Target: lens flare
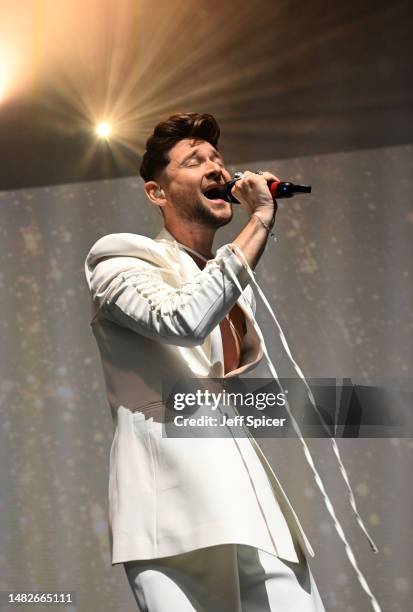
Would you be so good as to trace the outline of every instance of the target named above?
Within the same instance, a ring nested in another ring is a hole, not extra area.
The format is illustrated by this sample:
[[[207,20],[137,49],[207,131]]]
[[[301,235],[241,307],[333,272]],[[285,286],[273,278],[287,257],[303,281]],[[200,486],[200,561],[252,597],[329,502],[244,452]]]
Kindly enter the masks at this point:
[[[111,125],[106,121],[102,121],[97,124],[96,129],[96,133],[100,138],[104,139],[108,139],[112,131]]]

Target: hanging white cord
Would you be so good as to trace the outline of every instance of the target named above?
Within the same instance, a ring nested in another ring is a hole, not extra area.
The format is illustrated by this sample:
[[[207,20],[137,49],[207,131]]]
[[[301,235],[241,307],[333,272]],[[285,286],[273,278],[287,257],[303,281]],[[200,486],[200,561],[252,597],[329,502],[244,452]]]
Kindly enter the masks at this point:
[[[329,429],[317,407],[311,390],[300,368],[293,358],[283,332],[263,292],[255,279],[252,271],[238,245],[230,244],[231,246],[244,262],[249,275],[254,282],[263,300],[276,324],[284,347],[298,374],[305,384],[309,398],[331,440],[342,474],[350,494],[350,502],[359,524],[367,537],[373,552],[377,553],[378,549],[366,529],[358,512],[347,473],[341,460],[339,450],[335,441],[330,435]],[[375,612],[382,612],[379,604],[370,589],[367,582],[357,564],[354,554],[335,513],[334,508],[314,464],[312,456],[299,428],[298,424],[293,415],[286,399],[286,408],[297,436],[303,444],[305,457],[313,472],[315,480],[322,494],[327,509],[333,520],[337,532],[344,544],[347,555],[361,585],[368,596]],[[253,317],[252,321],[255,329],[262,342],[263,350],[271,372],[283,392],[276,370],[268,354],[261,330]],[[229,265],[227,268],[239,290],[243,291],[241,285]]]
[[[360,527],[365,534],[374,553],[378,553],[378,549],[368,532],[361,518],[357,508],[354,496],[345,467],[344,467],[336,441],[330,434],[330,430],[318,408],[312,392],[302,371],[297,363],[294,359],[284,334],[280,325],[264,293],[257,282],[251,269],[238,245],[231,243],[230,245],[240,256],[244,263],[248,273],[254,282],[265,304],[277,326],[282,343],[287,354],[293,364],[296,371],[305,385],[310,402],[317,414],[323,427],[331,441],[342,474],[348,490],[351,505],[355,516]],[[271,372],[279,384],[278,376],[272,363],[268,355],[262,333],[254,318],[253,323],[256,330],[263,343],[264,350]],[[186,250],[190,251],[205,261],[209,261],[206,258],[192,249],[175,241],[178,244]],[[228,268],[235,283],[242,294],[243,291],[237,279],[230,268]],[[292,416],[297,427],[296,433],[300,432],[298,425]],[[308,448],[303,440],[306,449]]]
[[[248,272],[255,284],[262,298],[277,326],[282,343],[296,371],[306,387],[309,399],[321,422],[326,432],[330,438],[344,479],[347,486],[350,497],[350,501],[352,508],[360,526],[366,535],[373,552],[377,553],[378,549],[369,535],[359,514],[347,473],[341,460],[340,453],[335,440],[331,435],[328,426],[325,421],[317,406],[312,392],[302,371],[292,355],[285,336],[277,319],[264,293],[254,278],[254,274],[247,263],[243,254],[237,245],[231,244],[240,255],[244,261]],[[233,279],[237,282],[239,289],[240,287],[236,279]]]

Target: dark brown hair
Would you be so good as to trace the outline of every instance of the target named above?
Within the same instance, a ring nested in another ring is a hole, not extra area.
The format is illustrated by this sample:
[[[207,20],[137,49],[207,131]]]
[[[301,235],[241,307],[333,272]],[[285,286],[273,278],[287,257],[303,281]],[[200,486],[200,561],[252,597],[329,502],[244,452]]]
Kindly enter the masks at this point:
[[[207,141],[216,148],[220,134],[220,129],[218,124],[214,117],[209,114],[191,113],[181,113],[170,116],[167,120],[161,122],[155,127],[152,136],[146,141],[146,150],[143,156],[140,168],[140,174],[145,181],[155,180],[170,161],[168,153],[180,140],[187,138],[201,139]]]

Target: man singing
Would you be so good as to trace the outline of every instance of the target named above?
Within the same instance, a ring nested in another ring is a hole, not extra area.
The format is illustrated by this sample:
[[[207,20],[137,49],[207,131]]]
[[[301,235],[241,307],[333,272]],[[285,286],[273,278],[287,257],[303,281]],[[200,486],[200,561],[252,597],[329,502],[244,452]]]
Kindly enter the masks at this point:
[[[212,612],[319,612],[325,610],[305,556],[315,554],[284,491],[254,438],[175,438],[162,436],[162,379],[166,376],[177,380],[200,377],[222,378],[235,377],[255,368],[263,356],[263,339],[256,331],[254,294],[250,285],[250,270],[255,268],[263,252],[275,219],[276,207],[266,182],[278,178],[267,172],[246,172],[231,190],[248,214],[248,221],[233,241],[212,252],[215,231],[232,220],[232,204],[219,199],[211,200],[204,195],[207,190],[231,179],[217,146],[220,132],[216,119],[208,114],[177,114],[158,124],[147,143],[140,170],[148,200],[162,212],[164,227],[154,239],[134,233],[109,234],[98,240],[87,255],[85,270],[93,306],[92,328],[99,347],[115,431],[110,453],[109,506],[112,564],[123,563],[140,611],[151,612],[207,611]]]

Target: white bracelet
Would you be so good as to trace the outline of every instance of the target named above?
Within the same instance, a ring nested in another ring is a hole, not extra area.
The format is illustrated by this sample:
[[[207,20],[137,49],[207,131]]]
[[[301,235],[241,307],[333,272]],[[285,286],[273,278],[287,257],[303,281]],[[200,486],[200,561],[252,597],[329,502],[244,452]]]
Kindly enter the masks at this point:
[[[272,231],[270,227],[255,213],[254,212],[251,216],[252,218],[252,216],[256,217],[269,233],[275,242],[277,241],[277,239],[275,235]]]

